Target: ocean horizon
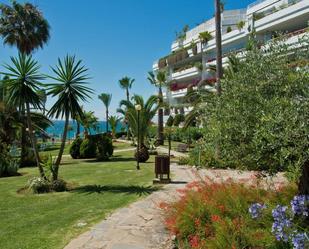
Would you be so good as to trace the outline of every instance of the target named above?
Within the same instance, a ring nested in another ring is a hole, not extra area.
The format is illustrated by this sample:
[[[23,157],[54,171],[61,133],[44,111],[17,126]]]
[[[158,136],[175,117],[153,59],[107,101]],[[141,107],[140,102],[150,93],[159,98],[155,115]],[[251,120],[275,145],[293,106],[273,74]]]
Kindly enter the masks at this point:
[[[53,125],[48,127],[45,131],[49,136],[57,139],[58,137],[59,139],[62,137],[65,121],[63,120],[52,120],[53,124]],[[92,129],[90,130],[90,134],[94,134],[103,133],[106,131],[106,121],[98,121],[96,129]],[[76,121],[69,120],[69,124],[73,129],[69,131],[68,132],[67,138],[70,139],[76,138],[75,137],[77,129],[77,125]],[[119,132],[123,129],[125,129],[125,126],[121,123],[119,123],[116,129],[117,132]],[[81,124],[80,129],[81,134],[84,132],[84,128]],[[109,127],[109,131],[111,131],[110,126]]]

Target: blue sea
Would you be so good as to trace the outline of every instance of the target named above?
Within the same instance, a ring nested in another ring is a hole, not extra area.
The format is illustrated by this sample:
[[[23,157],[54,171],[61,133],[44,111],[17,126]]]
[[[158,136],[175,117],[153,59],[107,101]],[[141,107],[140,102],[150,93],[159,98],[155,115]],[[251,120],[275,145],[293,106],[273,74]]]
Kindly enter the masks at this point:
[[[62,137],[64,126],[65,121],[61,120],[57,120],[53,121],[53,126],[48,127],[46,130],[47,134],[52,137],[57,139]],[[106,131],[106,122],[104,121],[99,121],[95,130],[93,129],[91,129],[90,134],[94,134],[103,133]],[[70,121],[69,125],[74,128],[73,129],[73,130],[68,132],[68,139],[72,139],[75,138],[77,127],[77,125],[75,121]],[[122,130],[125,130],[125,126],[123,124],[119,123],[119,124],[116,131],[118,132]],[[81,125],[80,130],[81,134],[83,133],[84,129]],[[110,131],[110,126],[109,129]]]

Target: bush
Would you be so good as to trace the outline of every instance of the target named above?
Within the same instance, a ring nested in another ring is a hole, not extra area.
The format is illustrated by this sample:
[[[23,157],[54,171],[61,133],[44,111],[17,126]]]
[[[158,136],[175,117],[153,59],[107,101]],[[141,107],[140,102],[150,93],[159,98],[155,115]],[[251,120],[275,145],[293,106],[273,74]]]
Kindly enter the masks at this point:
[[[175,116],[173,121],[173,125],[177,127],[181,124],[180,123],[184,122],[185,120],[185,116],[182,114],[178,114],[176,115]]]
[[[108,136],[104,134],[105,135],[100,135],[96,140],[96,144],[97,148],[96,153],[96,157],[98,161],[103,161],[108,160],[111,155],[112,157],[113,152],[113,148],[112,139]]]
[[[64,180],[60,179],[58,179],[53,181],[52,181],[50,185],[51,190],[55,191],[56,192],[63,192],[67,190],[67,184]]]
[[[42,193],[46,193],[50,192],[51,189],[50,182],[41,177],[32,177],[28,182],[28,186],[30,190],[34,193],[38,193],[36,194]]]
[[[80,137],[77,137],[72,143],[70,149],[70,154],[73,159],[81,158],[80,157],[80,147],[83,141]]]
[[[180,248],[233,248],[237,249],[246,248],[272,248],[274,249],[291,248],[283,246],[277,242],[275,237],[271,232],[272,221],[270,211],[266,215],[266,219],[261,222],[253,220],[248,210],[251,204],[258,201],[270,207],[275,207],[279,203],[287,206],[295,192],[295,188],[288,188],[278,191],[262,190],[253,185],[255,187],[249,187],[229,181],[219,184],[208,180],[201,182],[194,182],[187,185],[186,188],[180,191],[181,196],[180,200],[173,203],[161,203],[160,206],[164,211],[166,215],[165,220],[165,224],[172,234],[176,236],[176,241]]]
[[[96,156],[96,152],[97,148],[95,140],[90,136],[88,138],[84,139],[80,146],[80,158],[95,158]]]
[[[34,152],[32,148],[30,147],[25,147],[25,153],[22,158],[20,167],[35,167],[36,165],[36,161]]]
[[[9,153],[7,147],[4,145],[5,144],[0,142],[0,177],[13,176],[18,174],[19,165],[19,161],[13,158]]]
[[[173,126],[174,120],[173,116],[170,115],[167,120],[165,125],[168,127],[169,127]]]
[[[178,163],[180,165],[188,165],[189,163],[189,158],[187,157],[180,157]]]
[[[127,136],[127,132],[125,131],[120,131],[122,132],[117,132],[115,135],[116,138],[120,138],[125,137]]]
[[[140,162],[146,162],[149,158],[149,156],[150,158],[148,149],[145,145],[141,145],[141,146],[139,153],[139,157],[137,154],[137,150],[135,153],[135,159],[139,161]]]

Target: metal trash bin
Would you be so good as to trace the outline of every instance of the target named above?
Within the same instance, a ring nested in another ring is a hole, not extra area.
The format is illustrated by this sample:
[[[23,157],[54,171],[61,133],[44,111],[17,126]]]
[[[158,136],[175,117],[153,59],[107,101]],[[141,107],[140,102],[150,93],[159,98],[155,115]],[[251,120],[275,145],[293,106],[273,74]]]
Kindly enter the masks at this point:
[[[170,157],[167,155],[157,155],[155,158],[155,175],[158,180],[162,183],[163,182],[170,182]],[[164,177],[165,176],[167,177]]]

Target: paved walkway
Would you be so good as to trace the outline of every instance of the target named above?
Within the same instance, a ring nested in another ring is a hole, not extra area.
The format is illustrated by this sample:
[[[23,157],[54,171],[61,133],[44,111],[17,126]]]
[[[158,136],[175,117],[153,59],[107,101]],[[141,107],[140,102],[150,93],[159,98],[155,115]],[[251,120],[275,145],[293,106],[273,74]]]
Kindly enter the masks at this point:
[[[69,243],[64,249],[153,249],[170,248],[169,246],[170,240],[169,235],[164,226],[162,219],[162,213],[158,206],[163,201],[169,201],[175,199],[177,194],[176,189],[184,187],[186,183],[191,181],[194,179],[194,175],[191,170],[187,167],[172,165],[171,169],[173,173],[173,182],[163,187],[163,189],[153,193],[147,197],[115,212],[105,220],[98,224],[89,231],[81,235]]]

